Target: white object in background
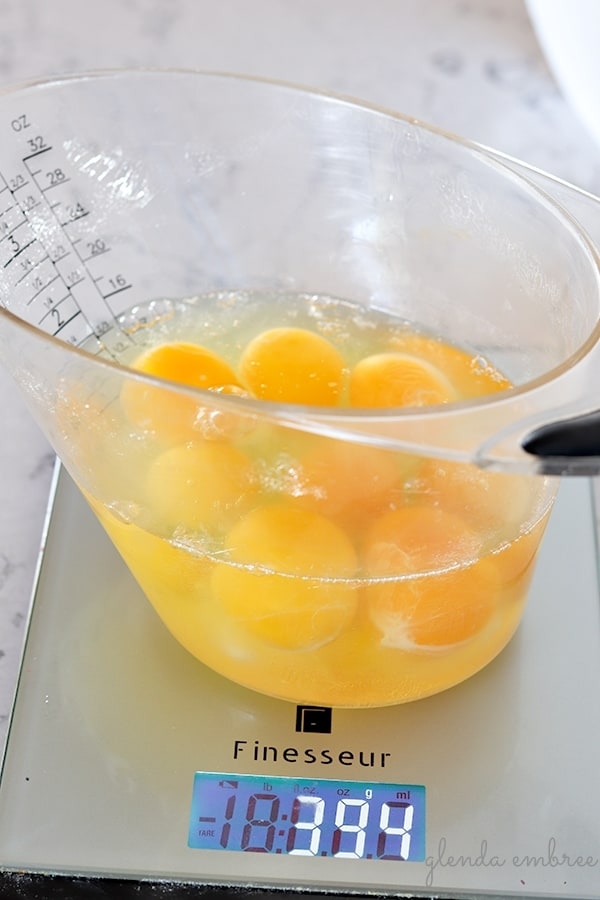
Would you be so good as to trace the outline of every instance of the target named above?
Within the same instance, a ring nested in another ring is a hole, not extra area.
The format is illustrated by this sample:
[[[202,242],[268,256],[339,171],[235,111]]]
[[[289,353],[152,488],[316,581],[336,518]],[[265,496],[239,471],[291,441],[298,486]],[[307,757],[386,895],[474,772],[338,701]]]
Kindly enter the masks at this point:
[[[600,79],[600,0],[526,0],[530,16],[549,65],[563,93],[590,132],[593,138],[600,144],[600,100],[598,94]]]

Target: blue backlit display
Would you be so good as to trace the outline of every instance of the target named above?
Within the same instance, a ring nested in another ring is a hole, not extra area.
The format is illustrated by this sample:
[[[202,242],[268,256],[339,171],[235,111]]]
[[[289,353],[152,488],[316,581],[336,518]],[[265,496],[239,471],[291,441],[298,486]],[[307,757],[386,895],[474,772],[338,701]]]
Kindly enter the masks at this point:
[[[425,857],[425,786],[321,779],[309,779],[197,772],[194,781],[188,846],[198,849],[344,858],[407,861],[423,861]]]

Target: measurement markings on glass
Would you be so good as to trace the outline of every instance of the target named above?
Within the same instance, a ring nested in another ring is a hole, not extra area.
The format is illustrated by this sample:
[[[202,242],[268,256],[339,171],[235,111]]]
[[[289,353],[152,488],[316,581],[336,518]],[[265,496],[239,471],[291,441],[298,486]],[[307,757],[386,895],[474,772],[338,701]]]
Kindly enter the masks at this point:
[[[28,224],[26,220],[16,224],[11,228],[0,238],[0,242],[7,242],[9,257],[3,264],[4,269],[26,250],[35,243],[35,238],[27,235],[23,243],[22,235],[16,236],[17,233],[23,226]]]
[[[38,269],[45,261],[49,259],[48,254],[36,260],[31,260],[28,256],[27,260],[27,264],[23,266],[23,272],[17,279],[16,284],[18,285],[26,279],[30,277],[32,273]],[[37,293],[28,298],[27,305],[31,305],[30,304],[37,294]],[[43,290],[43,286],[39,290]]]
[[[116,326],[117,311],[111,301],[117,296],[131,290],[134,285],[121,273],[98,272],[98,261],[106,260],[112,248],[106,239],[90,232],[89,223],[83,232],[76,226],[84,220],[92,221],[91,208],[81,195],[59,151],[41,134],[34,134],[34,124],[26,113],[12,119],[9,125],[25,151],[19,160],[22,171],[0,175],[0,263],[15,290],[28,293],[23,305],[30,310],[30,323],[77,346],[94,335],[102,348],[117,358],[131,343],[131,338]],[[10,295],[5,303],[10,309]]]

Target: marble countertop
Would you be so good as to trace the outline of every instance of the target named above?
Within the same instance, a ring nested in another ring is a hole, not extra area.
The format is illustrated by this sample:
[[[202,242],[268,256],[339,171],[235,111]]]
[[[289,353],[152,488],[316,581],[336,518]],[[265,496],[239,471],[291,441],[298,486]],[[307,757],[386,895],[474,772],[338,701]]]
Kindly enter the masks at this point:
[[[108,67],[149,66],[212,69],[273,77],[347,94],[392,108],[501,150],[600,194],[600,155],[595,144],[560,93],[538,45],[523,0],[303,0],[121,0],[86,3],[79,0],[0,0],[0,87],[34,77]],[[0,372],[3,424],[0,449],[0,730],[4,729],[11,702],[54,461],[53,454],[5,374]]]

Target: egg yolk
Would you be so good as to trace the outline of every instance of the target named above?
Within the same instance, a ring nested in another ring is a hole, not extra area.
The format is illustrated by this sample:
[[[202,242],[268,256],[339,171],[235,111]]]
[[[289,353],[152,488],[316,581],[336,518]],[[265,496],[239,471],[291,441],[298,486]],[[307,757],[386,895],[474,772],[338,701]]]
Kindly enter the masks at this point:
[[[249,502],[256,494],[256,480],[253,464],[244,453],[232,445],[208,441],[188,444],[168,449],[156,457],[149,467],[145,490],[146,502],[153,518],[159,525],[162,532],[169,533],[178,528],[195,531],[217,530],[228,527],[236,517],[247,510]]]
[[[352,533],[359,533],[373,515],[382,513],[386,507],[395,501],[401,503],[404,480],[418,464],[415,457],[390,452],[378,448],[329,439],[314,437],[308,451],[298,460],[296,494],[298,505],[327,515]]]
[[[352,622],[357,606],[357,588],[352,579],[356,572],[357,561],[353,546],[342,530],[320,514],[286,505],[257,507],[232,528],[226,538],[220,564],[213,573],[213,587],[216,598],[228,615],[254,637],[276,647],[288,649],[312,649],[332,640]]]
[[[263,400],[319,406],[337,405],[344,389],[346,377],[346,371],[344,359],[333,345],[319,334],[300,328],[282,327],[265,331],[248,343],[241,357],[239,368],[242,380],[254,396]]]
[[[141,430],[148,432],[167,444],[175,444],[201,437],[214,436],[202,426],[212,410],[194,398],[183,394],[174,389],[146,384],[129,377],[123,384],[120,397],[122,407],[128,420]],[[130,365],[132,369],[189,387],[208,390],[228,386],[241,388],[237,377],[229,364],[212,351],[199,345],[181,342],[163,343],[145,352]]]
[[[408,330],[404,332],[398,332],[390,342],[390,349],[410,355],[430,363],[443,372],[455,387],[461,399],[480,397],[508,389],[513,385],[485,359],[433,337]]]
[[[374,579],[366,589],[370,618],[383,634],[383,644],[409,650],[440,650],[465,641],[475,636],[488,621],[495,607],[499,589],[499,580],[495,565],[488,558],[476,559],[481,550],[481,537],[458,517],[440,510],[426,507],[407,507],[384,514],[372,527],[366,537],[363,558],[365,572]]]
[[[405,353],[391,352],[371,355],[363,358],[355,365],[351,373],[349,382],[350,402],[352,406],[369,408],[422,406],[445,403],[458,398],[454,389],[445,375],[429,362]]]

